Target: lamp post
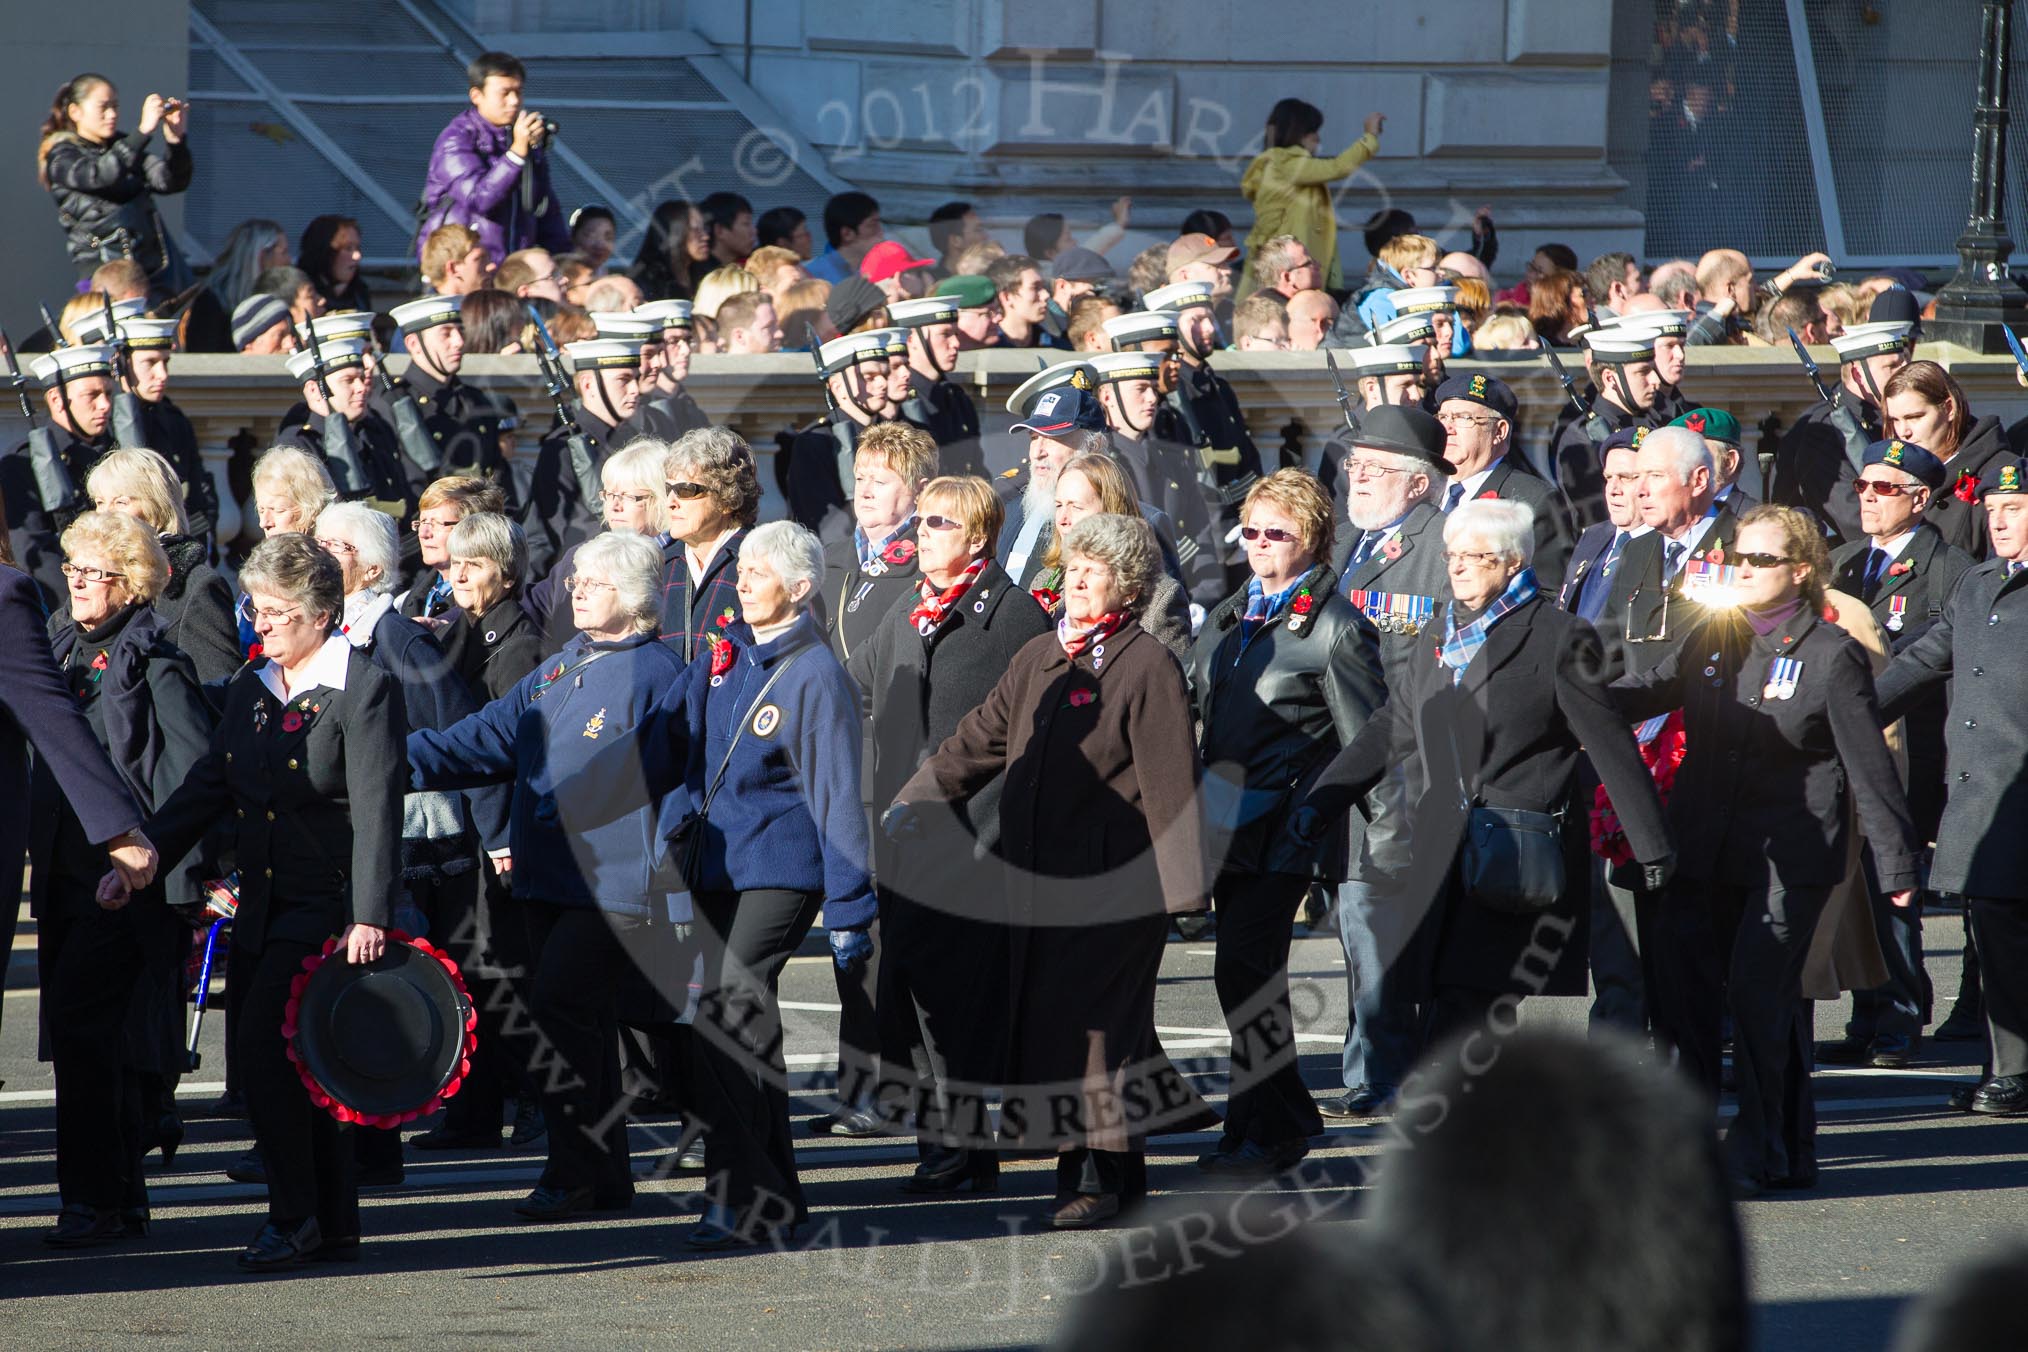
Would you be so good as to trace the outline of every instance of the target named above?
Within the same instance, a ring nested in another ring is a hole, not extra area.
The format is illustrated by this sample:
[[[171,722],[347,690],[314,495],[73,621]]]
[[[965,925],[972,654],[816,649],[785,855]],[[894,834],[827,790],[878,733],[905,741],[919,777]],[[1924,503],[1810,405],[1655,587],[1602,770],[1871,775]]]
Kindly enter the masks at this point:
[[[2007,103],[2013,0],[1983,0],[1979,79],[1975,111],[1971,212],[1964,232],[1956,243],[1961,260],[1956,274],[1937,296],[1934,322],[1927,326],[1927,336],[1985,353],[2004,353],[2007,349],[2000,325],[2018,327],[2028,320],[2028,295],[2009,273],[2007,263],[2014,246],[2005,221],[2006,142],[2009,118]]]

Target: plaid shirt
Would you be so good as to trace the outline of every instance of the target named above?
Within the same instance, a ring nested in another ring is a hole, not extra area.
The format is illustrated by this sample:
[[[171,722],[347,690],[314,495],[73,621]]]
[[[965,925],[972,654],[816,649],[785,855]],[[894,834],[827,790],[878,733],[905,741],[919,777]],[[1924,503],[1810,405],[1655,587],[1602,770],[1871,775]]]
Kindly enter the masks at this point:
[[[660,638],[688,663],[705,647],[705,636],[724,627],[717,622],[729,612],[733,621],[742,617],[736,586],[736,560],[750,528],[741,528],[725,541],[712,560],[700,586],[692,589],[683,542],[672,539],[664,546],[664,575]]]

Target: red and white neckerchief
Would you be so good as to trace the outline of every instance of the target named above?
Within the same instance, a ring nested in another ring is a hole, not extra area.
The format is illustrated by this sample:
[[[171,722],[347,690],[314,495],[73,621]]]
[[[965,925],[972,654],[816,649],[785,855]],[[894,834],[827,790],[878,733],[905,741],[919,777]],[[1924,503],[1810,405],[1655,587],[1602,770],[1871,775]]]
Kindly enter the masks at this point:
[[[1123,610],[1104,614],[1095,624],[1079,630],[1066,614],[1057,624],[1057,637],[1066,654],[1073,660],[1088,649],[1094,652],[1094,667],[1103,659],[1103,643],[1123,626],[1129,617]]]
[[[981,556],[970,564],[954,584],[938,593],[926,578],[918,582],[920,602],[912,609],[910,618],[921,636],[928,637],[942,624],[954,605],[972,586],[989,560]]]

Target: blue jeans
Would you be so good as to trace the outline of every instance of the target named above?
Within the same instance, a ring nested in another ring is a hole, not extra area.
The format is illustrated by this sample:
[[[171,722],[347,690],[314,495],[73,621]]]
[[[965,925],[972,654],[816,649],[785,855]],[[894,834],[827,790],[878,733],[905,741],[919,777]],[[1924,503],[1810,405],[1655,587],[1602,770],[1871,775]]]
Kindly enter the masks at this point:
[[[1403,995],[1404,980],[1400,961],[1419,917],[1400,917],[1398,908],[1380,908],[1372,885],[1357,880],[1339,884],[1337,903],[1338,930],[1346,960],[1350,1018],[1342,1058],[1342,1081],[1349,1092],[1364,1088],[1390,1095],[1409,1072],[1419,1051],[1419,1013],[1414,1002]]]

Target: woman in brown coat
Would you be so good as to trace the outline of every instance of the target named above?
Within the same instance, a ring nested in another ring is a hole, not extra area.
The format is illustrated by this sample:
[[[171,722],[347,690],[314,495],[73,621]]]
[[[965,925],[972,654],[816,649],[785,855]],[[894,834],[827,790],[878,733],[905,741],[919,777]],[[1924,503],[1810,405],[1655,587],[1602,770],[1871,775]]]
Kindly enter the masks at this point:
[[[1058,1187],[1051,1225],[1075,1229],[1100,1224],[1145,1191],[1145,1136],[1198,1128],[1216,1120],[1163,1054],[1154,1029],[1154,998],[1169,915],[1206,909],[1208,884],[1196,793],[1199,769],[1185,678],[1174,656],[1130,617],[1160,565],[1159,546],[1145,521],[1107,513],[1080,522],[1066,538],[1065,614],[1054,633],[1027,642],[990,695],[904,786],[882,822],[890,837],[903,842],[917,832],[917,803],[962,803],[1004,772],[1000,817],[1012,939],[1008,1051],[1001,1131],[1009,1144],[1058,1149]]]

